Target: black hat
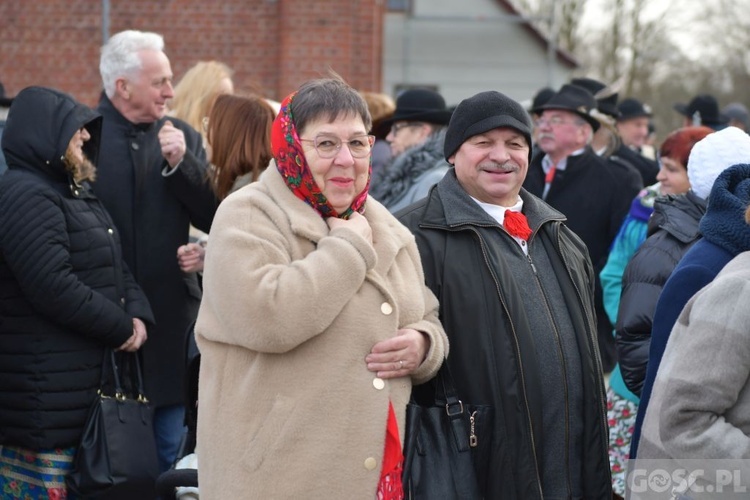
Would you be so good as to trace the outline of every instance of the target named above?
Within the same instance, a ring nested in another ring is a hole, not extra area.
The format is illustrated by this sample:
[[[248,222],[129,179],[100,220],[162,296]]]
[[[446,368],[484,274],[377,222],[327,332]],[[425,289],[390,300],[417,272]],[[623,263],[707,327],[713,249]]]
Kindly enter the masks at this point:
[[[552,96],[556,93],[555,90],[549,87],[544,87],[537,92],[533,98],[531,104],[531,109],[536,109],[543,105],[547,103]]]
[[[533,110],[534,114],[545,110],[558,109],[572,112],[578,115],[589,123],[595,132],[600,127],[600,123],[595,117],[591,115],[592,111],[597,109],[597,103],[592,94],[585,88],[569,84],[565,84],[547,103],[540,107]]]
[[[718,103],[715,97],[707,94],[702,94],[694,97],[687,105],[680,103],[675,104],[673,107],[677,112],[686,117],[698,120],[697,125],[725,125],[728,121],[728,117],[720,113]]]
[[[451,115],[451,111],[447,109],[444,98],[438,93],[428,89],[417,88],[406,90],[396,98],[396,108],[394,113],[389,119],[384,121],[384,123],[392,123],[398,121],[417,121],[440,125],[446,125],[450,121]]]
[[[573,78],[570,83],[586,89],[595,97],[597,104],[597,109],[604,114],[616,118],[620,117],[620,113],[617,108],[618,93],[614,92],[602,98],[596,98],[597,93],[606,88],[605,84],[594,79],[584,77],[584,78]]]
[[[734,102],[729,104],[722,109],[721,114],[725,116],[730,120],[735,120],[740,122],[744,125],[746,129],[750,126],[750,113],[747,108],[742,103]]]
[[[497,91],[486,91],[477,94],[460,102],[454,111],[447,129],[444,142],[444,155],[446,160],[452,156],[468,138],[501,127],[509,127],[517,130],[523,134],[529,146],[529,158],[531,154],[531,119],[521,104]]]
[[[619,121],[625,121],[636,118],[645,117],[651,117],[652,115],[650,108],[642,103],[638,100],[633,98],[626,98],[617,106],[620,113]]]

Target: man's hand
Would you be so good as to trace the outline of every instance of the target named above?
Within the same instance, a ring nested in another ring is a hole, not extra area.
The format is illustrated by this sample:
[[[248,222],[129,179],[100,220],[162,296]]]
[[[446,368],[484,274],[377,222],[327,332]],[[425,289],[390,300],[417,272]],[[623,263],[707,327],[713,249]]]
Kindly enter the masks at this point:
[[[181,162],[186,152],[186,148],[185,137],[183,131],[175,127],[171,121],[167,120],[161,129],[158,134],[162,154],[172,169]]]

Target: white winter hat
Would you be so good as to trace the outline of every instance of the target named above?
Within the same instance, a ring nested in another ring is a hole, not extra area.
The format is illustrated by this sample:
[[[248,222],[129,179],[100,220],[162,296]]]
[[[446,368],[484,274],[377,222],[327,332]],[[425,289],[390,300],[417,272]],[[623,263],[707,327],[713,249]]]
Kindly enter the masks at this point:
[[[734,165],[750,163],[750,135],[736,127],[729,127],[708,135],[693,146],[688,159],[687,172],[692,191],[698,196],[704,199],[708,198],[715,180],[724,170]]]

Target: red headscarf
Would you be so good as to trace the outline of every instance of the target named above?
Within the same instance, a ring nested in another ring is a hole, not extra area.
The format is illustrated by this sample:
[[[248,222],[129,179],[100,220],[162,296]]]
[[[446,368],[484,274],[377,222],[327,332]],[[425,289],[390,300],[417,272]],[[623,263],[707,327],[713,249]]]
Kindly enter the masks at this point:
[[[336,217],[348,219],[354,211],[364,213],[364,206],[369,189],[371,173],[371,158],[367,184],[363,191],[355,197],[350,207],[344,212],[340,214],[332,207],[325,196],[317,185],[306,161],[293,117],[291,106],[296,91],[288,96],[282,101],[280,110],[272,125],[271,141],[273,155],[278,169],[291,191],[299,198],[307,203],[323,217]]]

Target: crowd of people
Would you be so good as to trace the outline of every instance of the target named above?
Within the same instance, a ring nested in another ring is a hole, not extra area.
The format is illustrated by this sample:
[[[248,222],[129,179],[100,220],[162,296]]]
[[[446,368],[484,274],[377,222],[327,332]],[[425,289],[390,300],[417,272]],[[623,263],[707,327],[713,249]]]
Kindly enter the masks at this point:
[[[432,402],[440,369],[449,367],[458,397],[471,416],[472,452],[477,488],[483,499],[610,499],[631,495],[628,472],[641,460],[750,459],[750,423],[743,410],[747,376],[750,221],[750,140],[747,108],[736,102],[723,107],[708,93],[674,106],[684,123],[655,143],[650,106],[593,78],[575,78],[558,89],[541,88],[527,106],[493,88],[450,106],[435,89],[411,88],[396,96],[353,88],[336,74],[306,81],[278,103],[260,94],[236,90],[232,68],[219,61],[199,61],[176,82],[160,34],[128,30],[112,36],[101,49],[101,98],[94,110],[56,89],[31,86],[11,99],[1,143],[8,170],[0,178],[0,497],[15,499],[76,499],[66,484],[110,351],[139,355],[151,407],[160,474],[190,453],[199,488],[172,492],[181,498],[406,498],[402,475],[407,402]],[[196,346],[201,360],[196,394],[190,395],[186,359]],[[193,449],[185,450],[186,407],[199,409]]]

